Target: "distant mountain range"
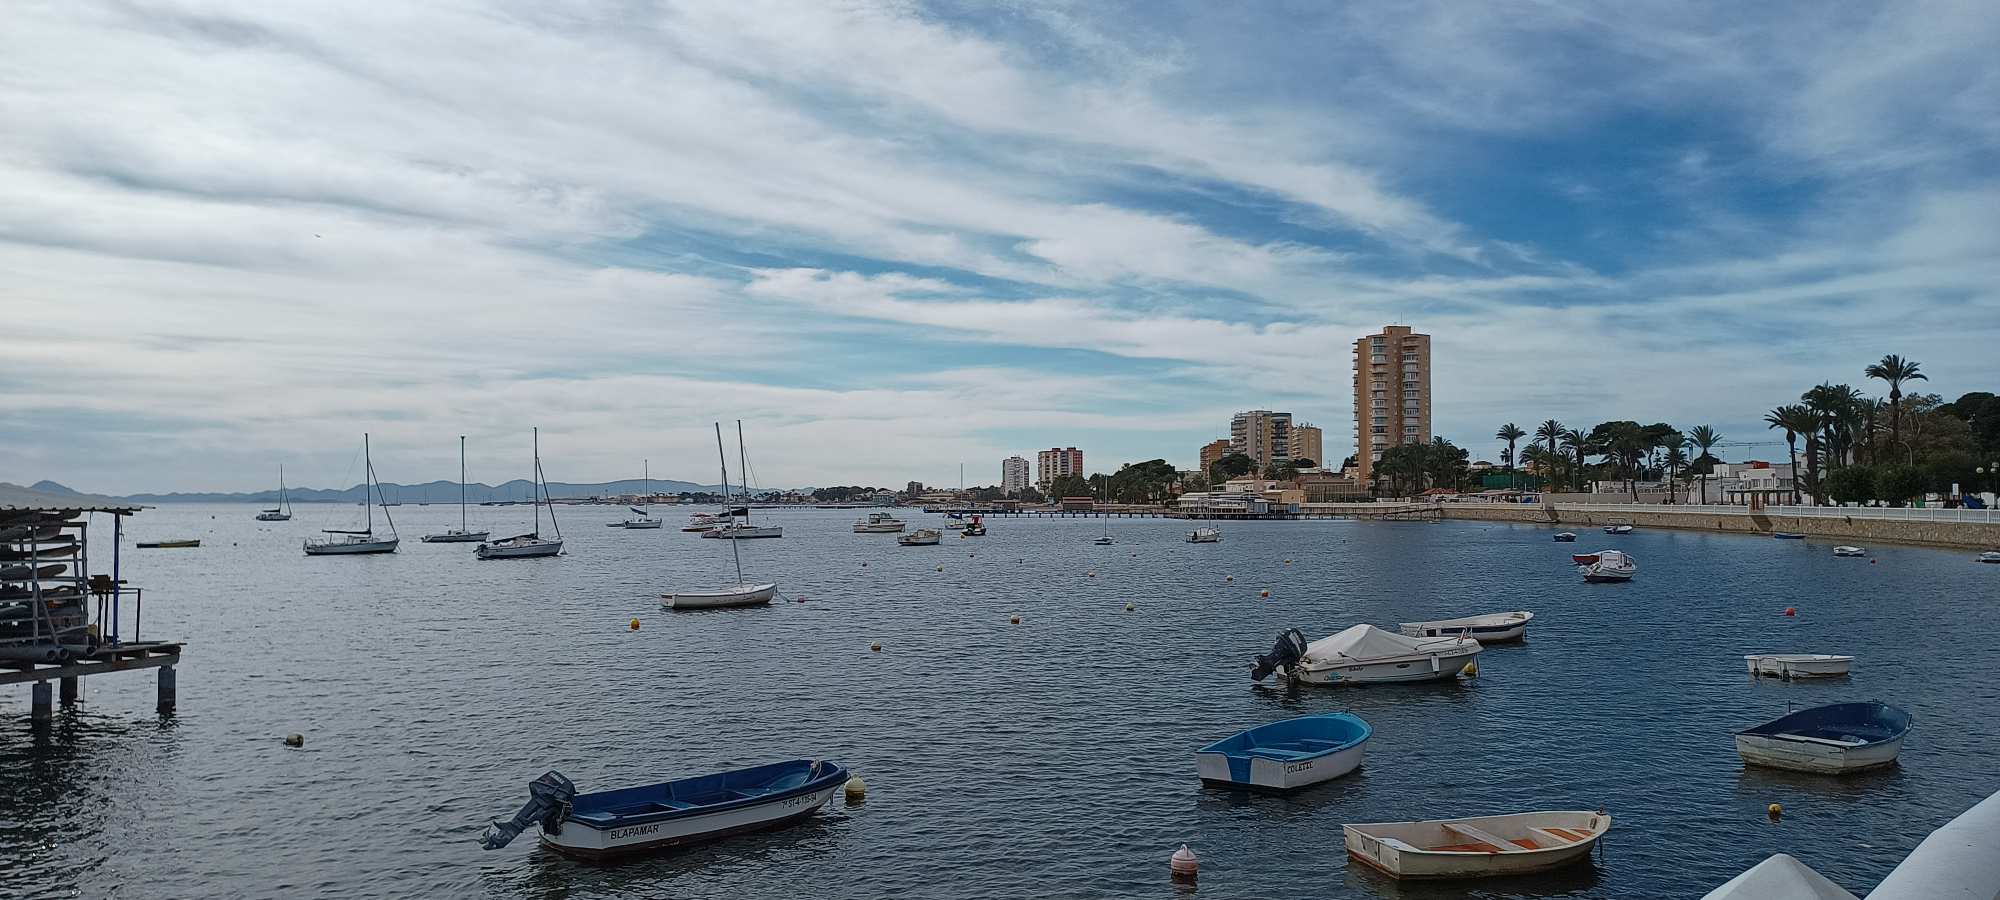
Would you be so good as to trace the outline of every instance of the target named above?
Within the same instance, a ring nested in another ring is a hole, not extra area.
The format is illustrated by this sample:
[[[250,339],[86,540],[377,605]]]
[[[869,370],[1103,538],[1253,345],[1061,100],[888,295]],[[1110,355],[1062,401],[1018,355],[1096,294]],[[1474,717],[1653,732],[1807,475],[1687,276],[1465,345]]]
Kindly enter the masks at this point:
[[[547,485],[552,499],[571,499],[651,492],[666,494],[691,493],[722,493],[720,485],[700,485],[683,481],[630,479],[611,482],[588,484],[552,482]],[[278,490],[251,492],[176,492],[161,494],[140,493],[118,498],[135,503],[212,502],[277,503]],[[409,485],[382,483],[383,498],[392,503],[455,503],[459,498],[459,488],[456,482],[436,481],[425,484]],[[519,478],[494,487],[481,483],[467,484],[465,494],[466,502],[525,501],[532,497],[533,483]],[[288,488],[287,495],[293,503],[339,502],[358,503],[363,499],[364,485],[358,485],[342,490],[302,488]],[[91,496],[50,480],[40,480],[28,488],[44,494],[74,497]],[[758,489],[759,494],[771,489]]]

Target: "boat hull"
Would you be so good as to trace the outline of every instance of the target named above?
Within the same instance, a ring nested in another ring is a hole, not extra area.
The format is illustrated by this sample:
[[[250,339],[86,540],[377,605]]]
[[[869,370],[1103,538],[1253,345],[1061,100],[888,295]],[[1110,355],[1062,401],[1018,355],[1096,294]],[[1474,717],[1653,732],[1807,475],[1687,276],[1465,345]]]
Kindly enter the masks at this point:
[[[877,524],[869,525],[857,524],[853,526],[853,533],[895,533],[903,531],[905,527],[905,523],[898,522],[893,524]]]
[[[391,553],[397,550],[400,540],[393,538],[384,540],[374,540],[316,544],[308,543],[304,545],[305,555],[357,555]]]
[[[914,539],[898,540],[899,546],[935,546],[941,543],[941,539],[937,537],[927,537]]]
[[[429,543],[486,542],[490,537],[491,532],[445,532],[447,533],[428,534],[421,536],[421,542]]]
[[[1350,857],[1398,879],[1445,879],[1502,876],[1545,871],[1584,861],[1610,825],[1610,817],[1585,813],[1549,814],[1577,820],[1578,824],[1537,826],[1546,836],[1558,832],[1577,838],[1559,843],[1532,838],[1510,841],[1499,851],[1472,849],[1470,843],[1439,849],[1427,849],[1394,837],[1378,836],[1371,831],[1393,828],[1457,825],[1499,830],[1499,824],[1514,816],[1446,820],[1428,823],[1387,823],[1371,825],[1343,825],[1345,847]],[[1468,841],[1463,835],[1445,839]]]
[[[1534,617],[1532,613],[1517,613],[1425,622],[1401,623],[1399,631],[1406,636],[1424,638],[1448,638],[1465,635],[1485,644],[1518,641],[1524,637],[1526,629]]]
[[[1744,657],[1748,671],[1754,675],[1787,678],[1835,677],[1848,675],[1853,660],[1852,656],[1843,656],[1812,654],[1752,654]]]
[[[1365,722],[1350,714],[1338,713],[1304,717],[1254,727],[1208,746],[1196,753],[1197,769],[1203,783],[1212,787],[1273,793],[1291,792],[1343,776],[1359,768],[1372,730]]]
[[[712,591],[662,595],[664,607],[677,610],[708,609],[738,607],[769,604],[775,593],[775,584],[739,586],[739,590]]]
[[[1847,775],[1892,765],[1898,756],[1904,738],[1899,736],[1889,740],[1851,747],[1840,746],[1829,742],[1760,735],[1738,734],[1736,740],[1739,757],[1747,764],[1817,774]]]
[[[725,527],[702,532],[702,538],[733,539],[782,538],[782,527],[751,527],[729,528]]]
[[[290,514],[272,513],[263,513],[256,516],[255,520],[259,521],[274,522],[288,521],[292,518]]]
[[[511,545],[504,545],[483,544],[475,550],[476,557],[483,560],[498,559],[513,559],[551,557],[562,553],[563,541],[541,541],[529,544]]]
[[[1476,643],[1471,647],[1446,650],[1415,657],[1399,658],[1323,667],[1301,667],[1294,670],[1295,676],[1301,683],[1326,685],[1423,682],[1455,679],[1481,652]]]
[[[789,825],[810,817],[825,805],[842,786],[836,783],[811,792],[742,808],[642,824],[599,827],[571,817],[564,819],[558,834],[542,834],[542,845],[569,856],[587,859],[602,859],[656,852],[681,846]]]

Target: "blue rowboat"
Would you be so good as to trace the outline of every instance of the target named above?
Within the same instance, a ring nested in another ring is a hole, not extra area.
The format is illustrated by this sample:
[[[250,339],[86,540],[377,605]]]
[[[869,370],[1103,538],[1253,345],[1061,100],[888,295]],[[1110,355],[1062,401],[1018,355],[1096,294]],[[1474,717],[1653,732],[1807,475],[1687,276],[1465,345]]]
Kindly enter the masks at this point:
[[[795,760],[635,787],[578,794],[569,780],[556,771],[548,772],[530,784],[530,802],[508,822],[494,822],[482,838],[485,849],[502,848],[529,825],[540,825],[542,845],[567,855],[595,859],[648,852],[786,825],[809,817],[827,803],[848,779],[849,773],[836,763],[820,760]]]
[[[1904,710],[1879,702],[1850,702],[1811,707],[1735,733],[1738,754],[1747,764],[1823,774],[1847,774],[1893,764],[1914,719]]]
[[[1364,745],[1373,732],[1368,723],[1348,713],[1330,713],[1303,717],[1257,726],[1203,748],[1196,753],[1199,775],[1208,786],[1286,793],[1348,774],[1362,764]]]
[[[1772,537],[1776,539],[1793,540],[1804,540],[1807,536],[1801,533],[1785,532],[1773,532]]]

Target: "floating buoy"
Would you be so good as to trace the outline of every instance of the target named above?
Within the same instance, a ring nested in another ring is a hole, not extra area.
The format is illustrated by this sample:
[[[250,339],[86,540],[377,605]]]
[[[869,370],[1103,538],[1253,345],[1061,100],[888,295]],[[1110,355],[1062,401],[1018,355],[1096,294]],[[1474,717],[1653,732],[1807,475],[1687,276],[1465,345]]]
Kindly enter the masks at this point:
[[[852,775],[844,785],[844,797],[850,803],[859,803],[865,798],[866,784],[859,775]]]
[[[1293,561],[1289,557],[1283,561],[1285,565],[1291,565]]]
[[[1198,860],[1196,856],[1184,843],[1170,858],[1170,874],[1176,880],[1193,880],[1197,877],[1198,865]]]
[[[1125,606],[1125,611],[1130,612],[1135,611],[1135,606],[1132,602],[1128,602]]]
[[[864,561],[864,562],[861,563],[861,567],[867,567],[868,563]]]
[[[641,625],[640,621],[636,616],[629,621],[629,630],[636,631],[640,629]]]
[[[1013,615],[1010,619],[1010,624],[1019,625],[1021,621],[1021,617],[1018,615]]]
[[[1466,664],[1461,671],[1466,676],[1474,678],[1478,677],[1479,671],[1475,660]]]
[[[303,746],[304,739],[302,735],[298,733],[293,733],[286,736],[283,740],[285,746],[297,748]]]
[[[941,572],[945,569],[941,564],[936,567],[936,571]]]
[[[1225,582],[1233,582],[1233,576],[1225,576]]]
[[[1260,591],[1260,597],[1265,598],[1270,598],[1270,591],[1267,589]]]
[[[801,603],[805,603],[808,599],[803,595],[796,598],[796,602]]]
[[[1096,574],[1094,570],[1087,570],[1086,577],[1094,578]]]
[[[1783,810],[1781,804],[1775,802],[1768,805],[1767,810],[1768,815],[1771,819],[1776,820],[1782,816]]]
[[[1794,617],[1796,614],[1796,607],[1786,607],[1781,615],[1788,617]]]
[[[883,646],[878,642],[871,644],[870,648],[871,652],[880,652]]]
[[[1877,563],[1878,561],[1874,559],[1870,559],[1870,564],[1873,565]]]

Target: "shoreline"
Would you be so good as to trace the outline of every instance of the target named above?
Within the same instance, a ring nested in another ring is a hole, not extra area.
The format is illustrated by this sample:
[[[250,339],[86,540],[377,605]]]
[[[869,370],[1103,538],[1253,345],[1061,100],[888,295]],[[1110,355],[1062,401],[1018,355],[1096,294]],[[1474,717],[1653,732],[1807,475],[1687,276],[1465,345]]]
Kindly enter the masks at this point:
[[[1956,549],[1990,550],[2000,547],[2000,523],[1956,522],[1838,516],[1773,516],[1746,508],[1742,513],[1718,512],[1712,508],[1679,510],[1664,504],[1660,510],[1632,511],[1630,507],[1595,509],[1588,505],[1560,506],[1479,504],[1438,504],[1442,519],[1507,522],[1545,526],[1568,525],[1595,527],[1610,524],[1628,524],[1643,528],[1667,528],[1765,536],[1781,531],[1802,534],[1808,538],[1849,539],[1859,542],[1885,542]]]

